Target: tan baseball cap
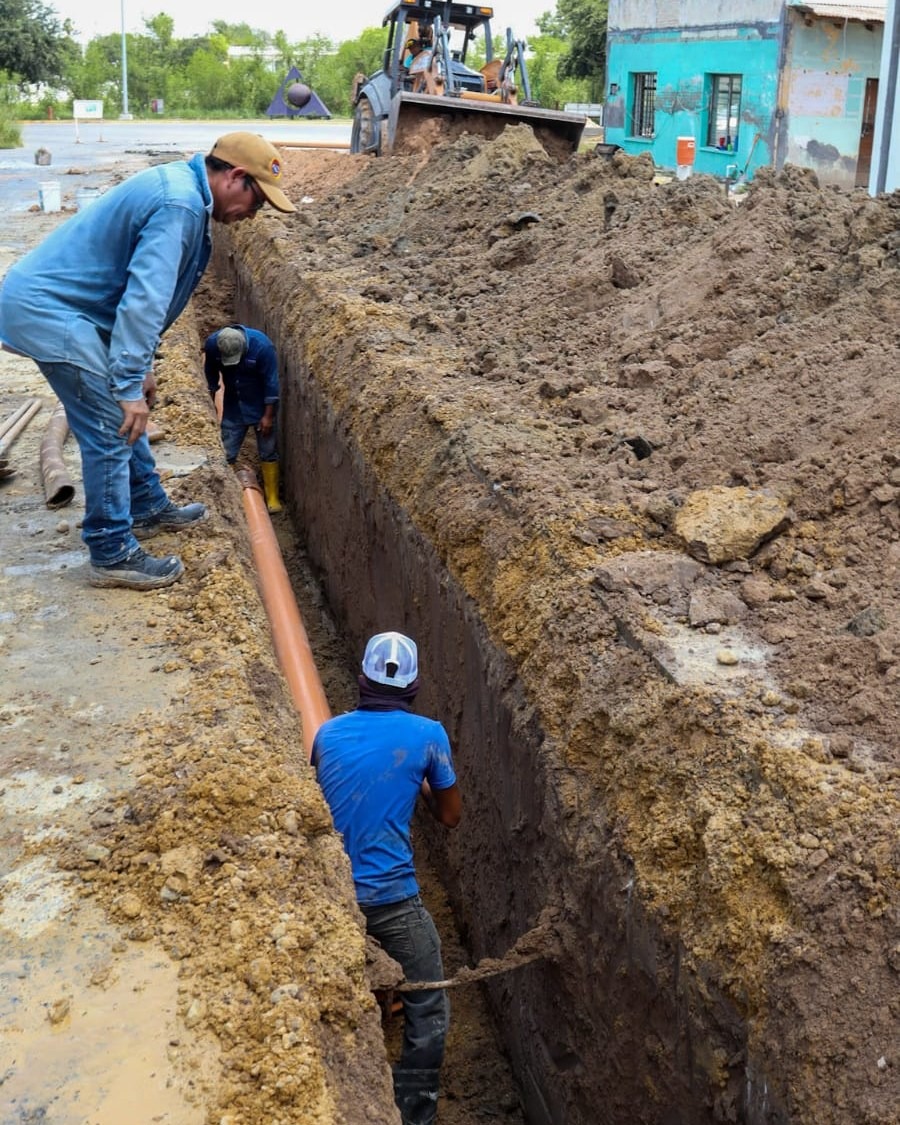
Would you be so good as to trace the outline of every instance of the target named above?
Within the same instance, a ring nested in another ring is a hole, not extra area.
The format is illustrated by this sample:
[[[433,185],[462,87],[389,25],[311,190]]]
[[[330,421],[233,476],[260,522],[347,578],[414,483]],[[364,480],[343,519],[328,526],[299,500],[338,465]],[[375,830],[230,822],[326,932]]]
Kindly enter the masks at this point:
[[[279,211],[287,213],[297,210],[278,185],[282,175],[281,157],[277,149],[268,141],[260,135],[249,132],[233,132],[222,136],[214,144],[209,154],[235,167],[241,167],[252,177],[269,203]]]

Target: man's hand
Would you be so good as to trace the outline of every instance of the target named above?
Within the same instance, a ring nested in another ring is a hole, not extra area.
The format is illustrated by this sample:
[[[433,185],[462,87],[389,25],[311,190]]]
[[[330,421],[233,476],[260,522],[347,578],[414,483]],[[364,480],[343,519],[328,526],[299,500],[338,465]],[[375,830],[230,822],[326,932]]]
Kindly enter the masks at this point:
[[[156,378],[154,372],[150,371],[145,376],[142,387],[145,400],[149,409],[153,409],[156,403],[157,393],[157,387]]]
[[[129,445],[133,445],[145,431],[150,412],[150,407],[145,399],[118,402],[124,417],[123,423],[118,432],[120,436],[126,437]]]
[[[266,404],[263,414],[257,426],[257,429],[261,436],[266,437],[272,432],[275,421],[275,408],[273,404]]]

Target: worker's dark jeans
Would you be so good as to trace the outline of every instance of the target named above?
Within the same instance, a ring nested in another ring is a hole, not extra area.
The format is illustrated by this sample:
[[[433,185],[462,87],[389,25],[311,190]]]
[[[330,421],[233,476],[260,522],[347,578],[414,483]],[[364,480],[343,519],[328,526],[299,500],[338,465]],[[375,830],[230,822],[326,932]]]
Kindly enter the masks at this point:
[[[445,990],[423,990],[401,994],[405,1020],[402,1054],[394,1071],[395,1098],[405,1125],[431,1125],[435,1120],[438,1096],[439,1078],[449,1020],[449,1002]],[[387,954],[401,964],[406,981],[434,981],[443,979],[440,939],[430,915],[417,896],[385,906],[363,907],[368,933],[377,939]]]
[[[220,426],[220,430],[226,458],[229,464],[233,463],[239,454],[250,424],[240,423],[223,419]],[[258,423],[253,426],[256,438],[258,455],[261,462],[273,462],[278,460],[277,449],[277,432],[274,425],[268,435],[262,435]]]

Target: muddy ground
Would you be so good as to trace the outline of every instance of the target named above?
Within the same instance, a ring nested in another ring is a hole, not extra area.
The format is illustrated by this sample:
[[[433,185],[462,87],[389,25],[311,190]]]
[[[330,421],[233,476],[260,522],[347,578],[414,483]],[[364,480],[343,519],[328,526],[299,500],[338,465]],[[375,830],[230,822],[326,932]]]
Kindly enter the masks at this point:
[[[365,976],[365,954],[344,856],[302,755],[301,729],[275,663],[246,534],[240,491],[225,465],[200,366],[201,339],[232,317],[228,280],[210,279],[160,349],[157,462],[175,499],[203,498],[212,508],[211,520],[183,536],[160,536],[148,548],[182,553],[192,575],[172,589],[148,595],[88,588],[78,527],[82,509],[79,457],[70,437],[62,451],[75,499],[63,508],[48,507],[39,467],[39,446],[56,401],[32,362],[0,352],[0,417],[35,399],[42,408],[6,453],[12,474],[0,484],[0,644],[5,662],[0,707],[0,912],[2,999],[0,1003],[0,1122],[31,1123],[272,1125],[276,1122],[394,1122],[388,1063],[399,1047],[400,1017],[382,1018]],[[442,1122],[461,1125],[484,1117],[521,1122],[520,1099],[479,990],[471,986],[453,995],[454,1020],[444,1072]],[[333,712],[353,706],[357,653],[337,632],[287,516],[274,524]],[[62,213],[7,213],[0,224],[0,271],[74,212],[74,198],[65,198]],[[441,928],[448,975],[469,963],[440,881],[423,855],[422,890]],[[146,164],[147,158],[131,155],[115,166],[110,183]],[[248,468],[256,463],[251,439],[240,460]]]
[[[236,232],[247,298],[278,332],[304,401],[330,404],[295,440],[329,442],[306,487],[323,492],[317,507],[297,484],[292,504],[306,515],[330,596],[347,620],[399,602],[443,663],[439,697],[462,740],[461,762],[479,802],[466,844],[449,846],[458,904],[478,953],[497,951],[546,905],[556,905],[573,931],[561,969],[533,988],[540,1032],[520,1012],[530,985],[493,994],[520,1066],[546,1074],[529,1110],[536,1121],[895,1121],[898,1115],[897,939],[900,491],[900,411],[897,400],[900,198],[822,190],[807,171],[761,172],[747,194],[732,197],[711,177],[661,183],[647,160],[582,154],[560,166],[523,130],[490,142],[463,135],[425,154],[381,160],[292,154],[288,163],[302,215],[264,220],[268,241]],[[349,524],[414,526],[479,624],[485,682],[529,753],[486,762],[467,695],[480,689],[428,616],[436,607],[406,571],[395,579],[406,600],[382,588],[391,561],[338,532],[342,504]],[[380,508],[348,491],[347,449],[367,465],[388,498]],[[628,904],[592,883],[590,870],[620,875]]]
[[[377,477],[481,623],[483,646],[504,659],[502,695],[516,733],[538,731],[532,769],[549,791],[538,818],[521,759],[486,794],[458,677],[424,693],[460,740],[461,777],[480,813],[438,861],[452,863],[451,894],[472,956],[500,955],[547,904],[560,912],[563,955],[551,974],[501,986],[490,998],[520,1068],[540,1068],[520,1029],[532,995],[545,1077],[523,1095],[531,1119],[581,1123],[749,1121],[885,1125],[898,1119],[897,779],[900,660],[900,422],[897,399],[900,199],[822,191],[807,172],[762,173],[739,206],[710,178],[659,184],[645,161],[585,154],[558,165],[523,131],[486,143],[465,135],[429,154],[373,161],[336,154],[285,153],[296,218],[263,214],[232,246],[270,301],[265,327],[277,336],[290,377],[315,383]],[[265,635],[235,486],[223,468],[197,365],[197,344],[232,294],[209,283],[164,347],[161,421],[172,435],[171,464],[197,466],[173,488],[213,506],[212,520],[185,540],[186,580],[148,601],[82,589],[74,566],[3,574],[7,591],[26,591],[4,651],[26,653],[4,710],[7,795],[28,787],[34,770],[53,791],[116,776],[115,799],[93,793],[69,839],[42,804],[28,832],[8,826],[5,842],[15,857],[61,865],[111,933],[107,954],[119,980],[127,951],[152,949],[172,992],[162,1050],[181,1101],[169,1121],[390,1120],[359,1094],[385,1095],[376,1012],[366,997],[361,948],[335,838],[298,754],[299,738]],[[35,477],[1,493],[27,564],[78,549],[74,527],[43,513]],[[110,748],[81,772],[60,770],[79,723],[96,732],[93,707],[112,708],[123,680],[148,686],[93,746]],[[440,1122],[515,1118],[520,1110],[499,1061],[491,1096]],[[72,1017],[27,969],[24,948],[4,963],[59,1020],[31,1029],[37,1041]],[[334,558],[321,583],[351,633],[352,572]],[[733,1049],[683,1038],[714,1004],[735,1040]],[[335,660],[325,688],[339,700],[351,641],[323,627]],[[668,986],[686,994],[684,1020],[668,1020]],[[293,513],[309,508],[299,479],[287,488]],[[13,399],[10,408],[36,386],[19,366]],[[485,1081],[462,1068],[459,1086],[480,1097]],[[446,671],[451,659],[434,637],[425,650]],[[623,878],[615,888],[595,881],[606,864]],[[1,1094],[22,1078],[13,1059]],[[345,498],[324,496],[339,521]],[[109,675],[90,670],[113,653]],[[314,569],[328,557],[313,541]],[[467,1042],[473,1065],[485,1049]]]

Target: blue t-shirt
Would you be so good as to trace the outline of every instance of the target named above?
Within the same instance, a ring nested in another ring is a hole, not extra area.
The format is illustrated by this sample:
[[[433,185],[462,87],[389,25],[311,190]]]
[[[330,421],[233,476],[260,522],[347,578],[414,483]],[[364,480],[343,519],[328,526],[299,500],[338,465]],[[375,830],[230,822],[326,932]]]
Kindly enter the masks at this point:
[[[312,761],[336,827],[341,834],[350,859],[358,903],[363,906],[386,905],[418,894],[410,835],[410,824],[423,779],[435,790],[448,789],[456,783],[448,735],[439,722],[399,709],[387,711],[354,710],[326,721],[317,731],[312,752]]]

